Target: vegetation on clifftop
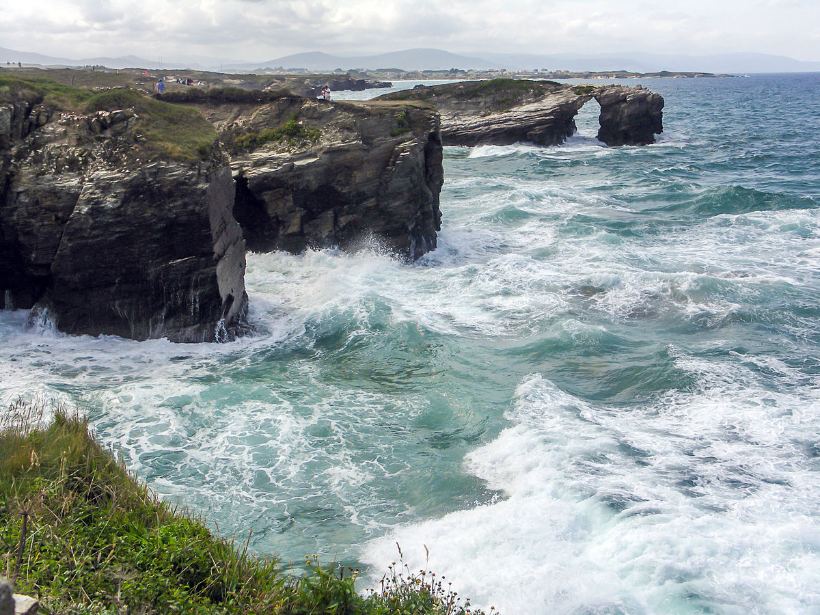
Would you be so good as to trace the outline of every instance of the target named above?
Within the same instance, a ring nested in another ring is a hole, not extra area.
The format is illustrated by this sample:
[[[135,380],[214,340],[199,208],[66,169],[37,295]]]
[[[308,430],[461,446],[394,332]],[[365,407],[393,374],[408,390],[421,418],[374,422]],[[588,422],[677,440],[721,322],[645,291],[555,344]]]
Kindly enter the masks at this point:
[[[239,150],[250,150],[271,142],[285,143],[293,145],[317,143],[321,136],[321,129],[311,126],[299,121],[295,116],[278,126],[265,128],[258,131],[243,132],[234,139],[234,147]]]
[[[33,98],[37,103],[41,102],[58,109],[67,109],[72,110],[77,109],[94,94],[91,90],[73,87],[45,78],[23,78],[15,76],[0,74],[0,101],[10,101],[18,97]]]
[[[457,89],[455,96],[461,99],[471,99],[500,94],[513,95],[523,95],[529,92],[540,92],[552,89],[560,84],[550,81],[534,81],[509,78],[496,78],[493,79],[469,82],[464,84]]]
[[[33,78],[22,78],[0,74],[0,101],[22,97],[30,99],[36,104],[41,103],[58,110],[89,114],[99,111],[132,110],[138,115],[134,130],[143,136],[142,144],[149,155],[161,155],[176,159],[193,160],[206,157],[218,136],[214,127],[194,108],[159,101],[136,89],[120,87],[99,91],[69,86],[49,79]]]
[[[217,133],[213,126],[194,108],[172,104],[156,100],[136,90],[124,88],[116,88],[93,94],[86,102],[83,110],[87,113],[93,113],[99,111],[112,111],[120,109],[132,109],[138,116],[137,127],[145,139],[145,144],[152,152],[180,159],[194,159],[206,156],[217,137]]]
[[[320,566],[311,561],[307,575],[296,578],[285,575],[276,560],[255,557],[247,552],[247,543],[238,544],[214,536],[201,522],[158,500],[145,485],[135,480],[112,454],[93,439],[85,420],[58,409],[48,427],[37,427],[43,407],[17,401],[0,415],[0,572],[14,579],[18,591],[40,598],[45,613],[233,614],[246,613],[351,615],[362,614],[466,615],[472,611],[431,572],[391,568],[377,591],[363,596],[355,590],[356,571]]]
[[[249,104],[253,105],[269,103],[277,101],[283,97],[295,98],[293,94],[285,90],[261,90],[255,89],[251,90],[235,87],[221,87],[207,89],[191,88],[184,90],[167,92],[154,97],[158,100],[173,103],[202,104],[216,105],[227,104]]]

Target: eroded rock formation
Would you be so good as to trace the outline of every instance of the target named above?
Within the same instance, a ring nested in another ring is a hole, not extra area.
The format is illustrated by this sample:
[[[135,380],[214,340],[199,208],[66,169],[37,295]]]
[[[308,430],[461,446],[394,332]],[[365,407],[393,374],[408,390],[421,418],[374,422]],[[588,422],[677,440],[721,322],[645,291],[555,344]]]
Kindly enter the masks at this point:
[[[138,114],[131,111],[103,111],[92,114],[68,113],[43,103],[43,95],[25,89],[7,96],[0,104],[0,297],[5,307],[45,309],[60,330],[72,333],[113,334],[136,339],[167,337],[174,341],[206,341],[229,338],[241,325],[247,302],[244,286],[245,250],[241,230],[232,214],[234,190],[228,159],[213,145],[197,159],[168,155],[158,158],[150,156]]]
[[[645,145],[655,142],[655,135],[662,132],[662,113],[664,101],[660,95],[640,87],[606,86],[575,86],[547,81],[497,79],[484,81],[461,82],[435,86],[418,86],[412,90],[396,92],[379,97],[380,100],[409,100],[431,104],[441,113],[442,139],[445,145],[507,145],[520,142],[548,145],[560,144],[577,131],[575,117],[584,104],[594,98],[601,104],[599,140],[609,145]]]
[[[321,90],[326,84],[332,92],[345,91],[362,91],[368,89],[388,88],[392,87],[392,82],[357,78],[347,75],[346,76],[330,78],[326,80],[318,79],[309,79],[305,80],[305,88],[295,92],[310,97],[319,97]]]
[[[45,313],[60,330],[71,333],[113,334],[136,339],[167,337],[174,341],[208,341],[229,339],[243,329],[247,300],[244,284],[246,237],[253,250],[303,250],[308,247],[350,246],[373,238],[392,251],[413,259],[434,248],[440,223],[439,194],[443,182],[442,153],[438,115],[427,106],[404,103],[331,103],[270,92],[255,95],[225,91],[208,92],[186,102],[201,110],[148,98],[132,90],[112,90],[91,98],[83,112],[72,112],[48,99],[36,84],[21,82],[0,92],[0,308],[32,308],[32,317]],[[86,109],[101,96],[109,103],[98,111]]]
[[[256,251],[288,250],[297,253],[309,247],[352,247],[364,239],[374,238],[390,250],[413,259],[435,248],[440,223],[439,194],[443,182],[442,151],[437,114],[427,108],[405,103],[333,103],[290,97],[249,110],[221,124],[223,139],[232,152],[232,166],[237,182],[237,198],[234,213],[242,226],[250,250]]]
[[[602,109],[599,118],[600,128],[597,139],[611,146],[630,145],[647,145],[655,142],[655,135],[663,132],[663,116],[664,100],[662,96],[643,88],[615,86],[597,88],[594,96]]]

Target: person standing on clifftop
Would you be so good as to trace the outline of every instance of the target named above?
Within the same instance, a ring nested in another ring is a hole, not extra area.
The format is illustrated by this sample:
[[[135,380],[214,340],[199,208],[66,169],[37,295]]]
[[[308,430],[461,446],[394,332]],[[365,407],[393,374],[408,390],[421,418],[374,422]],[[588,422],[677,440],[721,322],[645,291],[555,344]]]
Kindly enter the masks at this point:
[[[331,91],[329,87],[329,85],[325,85],[322,89],[321,91],[321,95],[324,101],[329,101],[331,100]]]

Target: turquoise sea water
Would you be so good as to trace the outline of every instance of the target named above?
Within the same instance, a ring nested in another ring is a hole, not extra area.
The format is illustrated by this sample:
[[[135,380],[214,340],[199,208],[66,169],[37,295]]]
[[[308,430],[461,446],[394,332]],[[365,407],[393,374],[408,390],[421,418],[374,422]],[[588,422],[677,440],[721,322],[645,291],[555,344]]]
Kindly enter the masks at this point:
[[[605,148],[594,140],[597,110],[592,102],[583,110],[578,135],[559,148],[512,147],[447,148],[440,248],[413,265],[394,260],[374,245],[352,255],[326,251],[249,256],[248,287],[257,335],[226,345],[184,345],[59,335],[46,327],[26,328],[24,312],[0,313],[0,398],[36,394],[68,400],[86,409],[98,434],[164,497],[190,505],[225,534],[253,532],[253,548],[298,562],[306,552],[363,566],[376,575],[397,557],[396,540],[413,567],[422,566],[427,545],[432,566],[479,605],[495,605],[507,613],[818,613],[820,603],[820,74],[722,79],[644,81],[666,97],[665,135],[648,148]]]

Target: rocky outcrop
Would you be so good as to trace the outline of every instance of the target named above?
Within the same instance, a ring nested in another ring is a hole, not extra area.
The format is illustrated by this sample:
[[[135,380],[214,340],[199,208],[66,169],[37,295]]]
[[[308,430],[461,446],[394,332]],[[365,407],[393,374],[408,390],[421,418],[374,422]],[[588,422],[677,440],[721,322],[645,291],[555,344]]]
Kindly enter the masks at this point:
[[[645,145],[654,142],[656,134],[662,133],[662,110],[665,102],[660,95],[640,87],[602,86],[575,86],[547,81],[495,79],[482,81],[472,81],[434,86],[418,86],[412,90],[396,92],[379,97],[379,100],[408,100],[431,104],[441,113],[442,139],[445,145],[506,145],[522,142],[544,145],[559,145],[576,132],[575,117],[584,104],[594,98],[601,104],[599,139],[608,145]]]
[[[597,139],[611,146],[628,145],[647,145],[655,142],[655,135],[663,132],[663,115],[664,101],[663,97],[644,88],[613,86],[597,88],[594,95],[601,108],[599,120],[600,128]]]
[[[264,91],[271,91],[279,93],[288,93],[292,95],[313,98],[320,96],[323,87],[328,86],[332,92],[347,91],[361,91],[369,89],[390,88],[394,84],[390,82],[356,77],[351,74],[339,74],[300,75],[274,75],[270,77],[270,82],[265,86]],[[248,91],[253,91],[257,86],[248,83]]]
[[[439,194],[443,181],[441,138],[437,113],[423,106],[401,103],[329,103],[290,96],[255,108],[222,125],[223,139],[232,152],[232,166],[238,186],[234,214],[242,227],[250,250],[257,251],[285,250],[297,253],[309,247],[352,247],[371,237],[390,250],[413,260],[435,247],[440,223]]]
[[[43,104],[43,97],[35,92],[20,91],[0,105],[0,295],[6,308],[35,308],[33,314],[46,312],[59,329],[68,333],[111,334],[137,339],[166,337],[174,341],[209,341],[228,338],[241,329],[247,301],[244,286],[245,248],[240,227],[232,216],[234,186],[227,158],[215,145],[195,160],[173,155],[153,157],[146,144],[146,125],[134,111],[119,110],[80,114],[59,111]]]
[[[323,87],[327,85],[332,92],[345,91],[363,91],[369,89],[377,89],[390,88],[393,84],[387,81],[381,81],[357,78],[347,75],[348,76],[337,77],[326,80],[318,79],[312,79],[306,80],[305,89],[299,93],[311,97],[315,97],[319,96]]]
[[[404,103],[332,103],[270,92],[251,95],[211,91],[187,103],[197,105],[203,113],[127,90],[113,90],[93,98],[86,106],[95,112],[71,112],[49,101],[35,83],[23,83],[0,92],[0,286],[0,308],[31,308],[32,319],[45,316],[63,332],[90,334],[111,334],[137,339],[163,337],[183,342],[227,340],[243,330],[247,301],[244,284],[246,241],[256,251],[333,246],[348,248],[372,240],[394,252],[414,259],[434,248],[440,223],[439,194],[443,182],[442,151],[438,115],[429,106]]]

